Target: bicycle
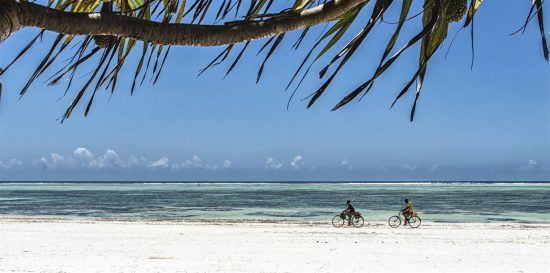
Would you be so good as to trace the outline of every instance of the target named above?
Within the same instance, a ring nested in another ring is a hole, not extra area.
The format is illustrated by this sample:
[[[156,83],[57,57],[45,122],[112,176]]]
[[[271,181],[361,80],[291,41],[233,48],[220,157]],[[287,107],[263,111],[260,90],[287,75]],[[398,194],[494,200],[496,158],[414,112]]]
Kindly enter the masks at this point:
[[[404,219],[402,214],[401,211],[398,211],[398,214],[389,218],[388,223],[390,227],[395,228],[399,227],[405,219]],[[412,214],[407,217],[407,221],[406,221],[411,228],[418,228],[421,224],[421,218],[415,213],[417,212],[413,212]]]
[[[351,222],[351,223],[354,227],[359,228],[363,226],[365,221],[361,214],[358,212],[356,212],[352,215],[347,214],[349,213],[343,212],[342,213],[335,215],[332,220],[332,225],[335,227],[342,227],[345,223],[346,221]]]

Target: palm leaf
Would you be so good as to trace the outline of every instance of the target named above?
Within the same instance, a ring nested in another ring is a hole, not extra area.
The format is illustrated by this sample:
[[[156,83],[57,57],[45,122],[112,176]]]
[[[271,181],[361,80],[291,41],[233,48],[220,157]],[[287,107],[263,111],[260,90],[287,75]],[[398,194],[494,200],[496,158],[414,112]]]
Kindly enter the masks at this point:
[[[544,20],[542,4],[542,0],[535,0],[535,3],[537,7],[537,15],[539,28],[541,36],[543,51],[544,57],[548,63],[549,59],[549,51],[546,38],[544,27]]]

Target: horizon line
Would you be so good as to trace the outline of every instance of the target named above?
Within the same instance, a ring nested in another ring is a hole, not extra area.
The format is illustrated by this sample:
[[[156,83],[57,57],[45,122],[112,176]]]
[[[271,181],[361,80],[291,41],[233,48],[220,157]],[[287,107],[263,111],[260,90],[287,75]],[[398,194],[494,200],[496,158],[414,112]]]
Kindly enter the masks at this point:
[[[283,180],[0,180],[0,184],[19,183],[81,183],[85,184],[98,183],[129,183],[127,184],[136,183],[184,183],[225,183],[229,184],[244,183],[258,183],[289,184],[293,183],[302,184],[310,184],[317,183],[321,184],[326,183],[379,183],[408,183],[412,184],[417,183],[550,183],[550,180],[334,180]]]

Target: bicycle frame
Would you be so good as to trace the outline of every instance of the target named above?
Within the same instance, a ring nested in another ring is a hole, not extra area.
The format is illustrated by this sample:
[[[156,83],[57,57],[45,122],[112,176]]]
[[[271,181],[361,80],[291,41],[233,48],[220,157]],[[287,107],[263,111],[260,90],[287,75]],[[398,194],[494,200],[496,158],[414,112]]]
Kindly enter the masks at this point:
[[[399,219],[402,221],[405,221],[406,220],[408,223],[412,217],[413,217],[411,213],[406,219],[405,218],[402,212],[400,210],[396,216],[400,218]]]
[[[351,220],[353,216],[355,216],[357,215],[345,213],[345,215],[343,219],[346,220]],[[359,214],[359,216],[363,217],[362,216],[362,215]]]
[[[399,218],[403,225],[406,222],[404,221],[409,222],[412,217],[412,215],[409,215],[406,220],[402,212],[400,211],[399,210],[397,215],[394,215]]]

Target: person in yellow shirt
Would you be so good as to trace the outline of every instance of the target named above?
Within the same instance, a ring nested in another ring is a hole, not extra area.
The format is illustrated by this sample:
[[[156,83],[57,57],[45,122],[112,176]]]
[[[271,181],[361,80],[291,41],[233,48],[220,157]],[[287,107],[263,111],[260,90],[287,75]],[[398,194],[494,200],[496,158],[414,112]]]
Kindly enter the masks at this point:
[[[410,203],[408,199],[405,199],[405,203],[401,211],[404,217],[405,221],[404,225],[407,225],[409,217],[414,213],[412,203],[411,201]]]

